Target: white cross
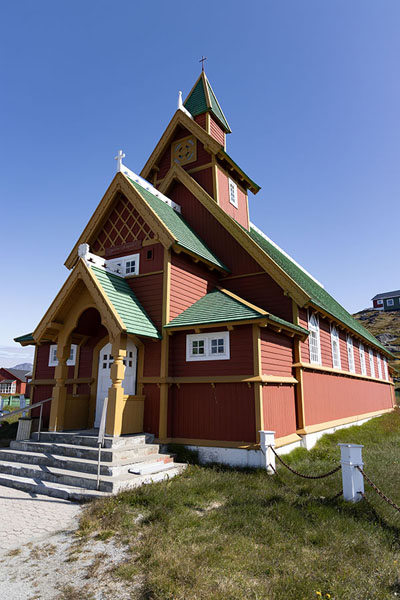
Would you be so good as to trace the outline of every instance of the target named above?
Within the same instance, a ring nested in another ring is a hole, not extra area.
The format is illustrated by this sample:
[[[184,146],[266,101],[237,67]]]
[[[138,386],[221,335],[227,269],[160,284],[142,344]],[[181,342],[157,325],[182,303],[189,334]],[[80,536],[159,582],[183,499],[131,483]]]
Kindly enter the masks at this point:
[[[126,155],[121,151],[123,150],[119,150],[118,153],[118,154],[115,158],[116,161],[117,159],[117,172],[121,172],[122,170],[122,159],[125,158]]]

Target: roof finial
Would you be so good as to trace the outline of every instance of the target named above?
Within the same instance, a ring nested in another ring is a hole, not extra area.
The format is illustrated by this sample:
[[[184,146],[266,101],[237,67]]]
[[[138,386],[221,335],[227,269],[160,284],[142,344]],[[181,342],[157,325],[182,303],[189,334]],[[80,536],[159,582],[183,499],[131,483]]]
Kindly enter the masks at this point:
[[[204,57],[202,54],[202,58],[199,62],[203,63],[202,64],[202,72],[204,72],[204,63],[206,59],[207,61],[207,57]]]
[[[182,95],[182,91],[179,91],[178,94],[178,109],[182,109],[183,104]]]
[[[126,155],[121,151],[123,150],[119,150],[118,153],[118,154],[115,158],[116,161],[117,159],[117,172],[121,172],[122,170],[122,159],[125,158]]]

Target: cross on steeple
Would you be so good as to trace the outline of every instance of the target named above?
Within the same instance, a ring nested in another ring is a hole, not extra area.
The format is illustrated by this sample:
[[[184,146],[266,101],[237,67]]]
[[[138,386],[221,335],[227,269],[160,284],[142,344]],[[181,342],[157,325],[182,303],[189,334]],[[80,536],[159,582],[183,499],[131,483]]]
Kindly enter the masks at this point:
[[[204,63],[206,59],[207,61],[207,57],[202,56],[202,60],[201,58],[199,62],[203,63],[202,64],[202,72],[204,72]]]
[[[117,159],[117,172],[121,172],[122,170],[122,160],[126,155],[121,151],[123,150],[120,150],[119,149],[118,154],[115,158],[116,161]]]

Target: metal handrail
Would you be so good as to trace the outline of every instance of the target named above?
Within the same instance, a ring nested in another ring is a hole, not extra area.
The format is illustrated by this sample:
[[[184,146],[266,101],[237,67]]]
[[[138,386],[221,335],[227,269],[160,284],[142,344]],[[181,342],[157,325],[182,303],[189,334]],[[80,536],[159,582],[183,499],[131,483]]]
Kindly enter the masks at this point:
[[[99,490],[100,484],[100,474],[101,464],[100,466],[101,458],[101,450],[104,444],[105,430],[107,409],[108,405],[108,397],[105,397],[104,402],[102,408],[101,417],[98,436],[98,455],[97,474],[97,478],[96,489]]]
[[[49,398],[36,403],[30,404],[31,405],[16,410],[6,414],[0,415],[0,422],[9,418],[10,417],[20,413],[27,412],[40,407],[40,411],[38,431],[37,430],[38,436],[38,441],[40,441],[42,418],[43,405],[53,399],[52,397]]]

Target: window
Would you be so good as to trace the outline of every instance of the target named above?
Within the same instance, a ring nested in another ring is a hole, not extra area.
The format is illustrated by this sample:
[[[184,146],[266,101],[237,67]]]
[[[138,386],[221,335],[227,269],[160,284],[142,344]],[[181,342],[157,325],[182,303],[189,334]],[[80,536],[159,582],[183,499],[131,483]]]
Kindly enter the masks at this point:
[[[384,371],[385,378],[388,382],[389,378],[388,367],[386,358],[383,358],[383,361]]]
[[[238,203],[237,186],[235,182],[230,179],[229,180],[229,200],[232,205],[236,208],[238,208]]]
[[[359,348],[360,361],[361,367],[361,371],[362,375],[366,375],[367,373],[366,367],[365,356],[364,347],[362,343],[360,341]]]
[[[383,305],[383,301],[382,299],[378,299],[376,302],[377,302],[377,305],[381,306]]]
[[[146,259],[149,260],[153,259],[153,249],[149,249],[148,251],[147,249]]]
[[[49,361],[48,366],[53,367],[57,366],[58,365],[57,354],[57,345],[51,345],[50,348],[49,357]],[[67,361],[67,366],[71,366],[75,365],[77,346],[78,345],[72,344],[71,345],[70,356],[68,360]]]
[[[318,316],[314,313],[310,313],[308,320],[308,328],[310,332],[309,337],[310,363],[321,364],[320,334],[319,325],[319,321]]]
[[[230,358],[229,338],[229,332],[219,332],[215,333],[186,335],[186,361],[213,360],[221,360]]]
[[[394,299],[387,299],[387,306],[393,306],[394,304]]]
[[[341,369],[340,349],[339,338],[339,334],[337,329],[335,326],[331,326],[331,337],[332,357],[332,361],[333,367],[337,369]]]
[[[369,359],[370,365],[371,377],[375,377],[375,370],[374,357],[372,349],[369,349]]]
[[[139,274],[139,262],[140,254],[135,254],[131,255],[106,261],[106,268],[110,271],[122,276],[135,275]]]
[[[353,373],[355,372],[355,368],[354,353],[353,343],[352,339],[350,335],[348,335],[347,338],[347,351],[348,357],[349,371]]]
[[[16,391],[16,381],[10,382],[12,381],[4,381],[0,383],[0,393],[3,394],[14,394]]]
[[[378,372],[378,376],[381,380],[382,378],[382,369],[380,356],[377,353],[377,360]]]

